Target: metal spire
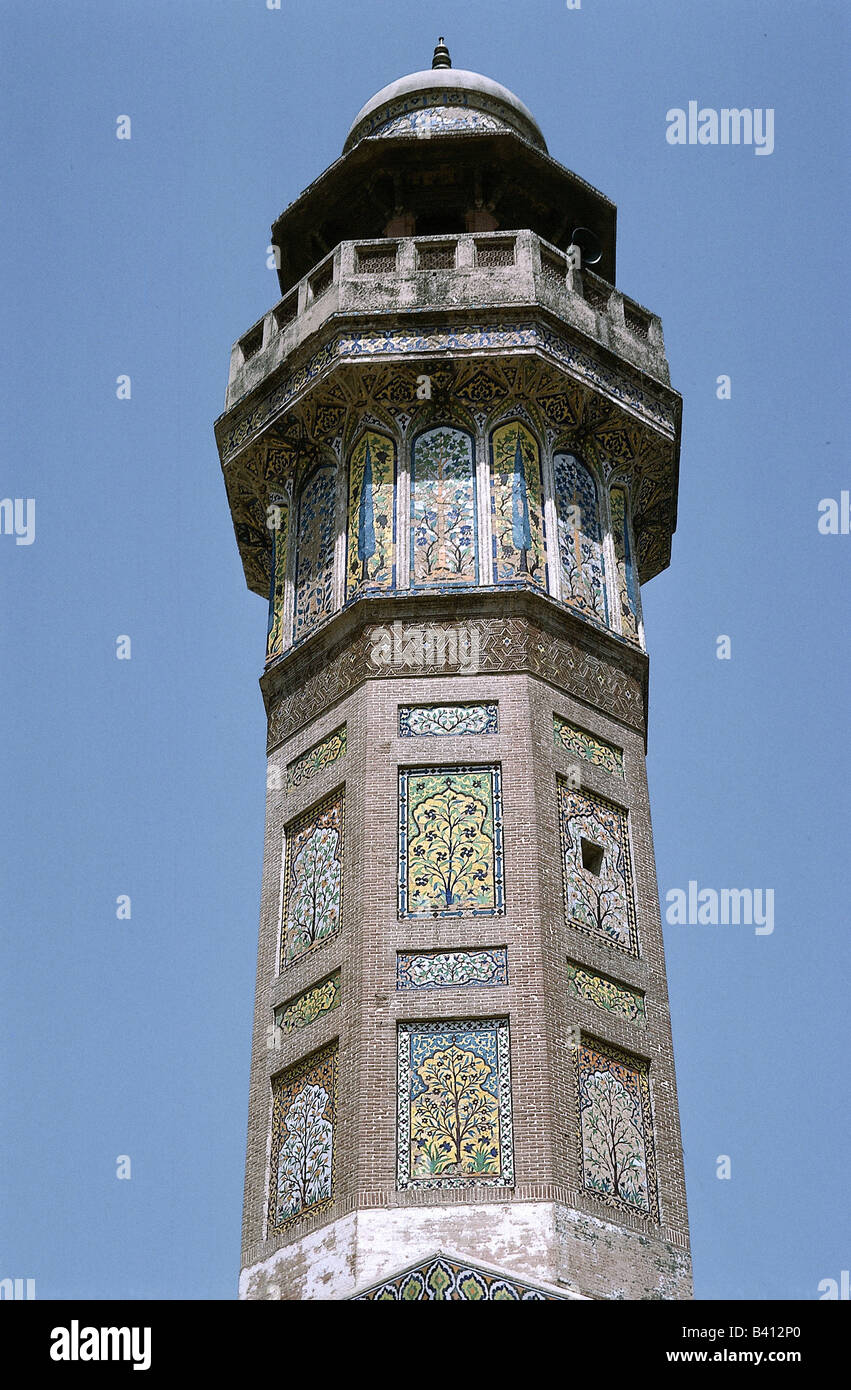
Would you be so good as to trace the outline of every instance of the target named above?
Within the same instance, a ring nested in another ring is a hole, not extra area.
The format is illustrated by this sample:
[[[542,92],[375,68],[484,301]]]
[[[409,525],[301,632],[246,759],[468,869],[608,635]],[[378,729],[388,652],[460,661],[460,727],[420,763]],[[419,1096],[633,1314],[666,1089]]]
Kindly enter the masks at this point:
[[[443,36],[440,36],[437,45],[434,50],[432,68],[436,69],[441,68],[451,68],[452,65],[449,51],[444,42]]]

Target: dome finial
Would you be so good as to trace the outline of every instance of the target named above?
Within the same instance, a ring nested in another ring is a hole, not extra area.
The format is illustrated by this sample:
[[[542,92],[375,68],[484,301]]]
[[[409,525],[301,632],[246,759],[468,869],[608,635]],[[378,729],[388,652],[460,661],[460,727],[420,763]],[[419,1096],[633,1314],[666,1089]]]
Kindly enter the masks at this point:
[[[443,36],[440,36],[437,45],[434,50],[432,69],[445,68],[451,68],[452,64],[448,48],[445,45]]]

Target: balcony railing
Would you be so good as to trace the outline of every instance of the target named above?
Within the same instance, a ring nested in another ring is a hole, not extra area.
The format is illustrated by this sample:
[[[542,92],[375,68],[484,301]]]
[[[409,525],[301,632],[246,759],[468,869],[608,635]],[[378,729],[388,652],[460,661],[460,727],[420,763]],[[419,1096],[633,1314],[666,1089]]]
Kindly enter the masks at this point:
[[[447,309],[492,309],[539,305],[665,383],[669,379],[660,319],[592,272],[572,270],[564,253],[529,230],[342,242],[240,338],[233,348],[226,406],[231,407],[333,317],[379,316],[390,313],[438,313]]]

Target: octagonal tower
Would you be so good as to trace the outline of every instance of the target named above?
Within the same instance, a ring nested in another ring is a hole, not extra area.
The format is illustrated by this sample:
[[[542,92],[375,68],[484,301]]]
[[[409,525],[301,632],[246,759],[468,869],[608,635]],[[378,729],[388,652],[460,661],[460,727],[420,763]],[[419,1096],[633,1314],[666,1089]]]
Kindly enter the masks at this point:
[[[295,1299],[690,1298],[687,1218],[666,981],[645,769],[647,670],[639,586],[668,565],[675,520],[681,398],[671,389],[659,319],[615,288],[615,206],[551,158],[535,118],[512,92],[482,75],[453,69],[441,39],[431,68],[386,86],[356,115],[339,158],[273,224],[282,299],[236,343],[217,441],[248,586],[270,601],[266,667],[260,683],[268,717],[268,793],[244,1211],[242,1297]],[[577,249],[597,243],[593,271]]]

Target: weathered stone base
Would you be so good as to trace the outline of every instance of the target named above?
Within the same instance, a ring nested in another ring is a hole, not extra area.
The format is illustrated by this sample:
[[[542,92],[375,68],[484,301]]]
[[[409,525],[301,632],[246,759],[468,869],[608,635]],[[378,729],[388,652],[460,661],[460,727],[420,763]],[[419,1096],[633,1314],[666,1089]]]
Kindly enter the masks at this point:
[[[671,1243],[605,1222],[557,1203],[478,1203],[355,1211],[308,1234],[241,1272],[239,1294],[241,1299],[346,1300],[357,1290],[389,1278],[409,1265],[448,1248],[523,1279],[555,1286],[567,1297],[679,1300],[693,1297],[689,1251]]]

